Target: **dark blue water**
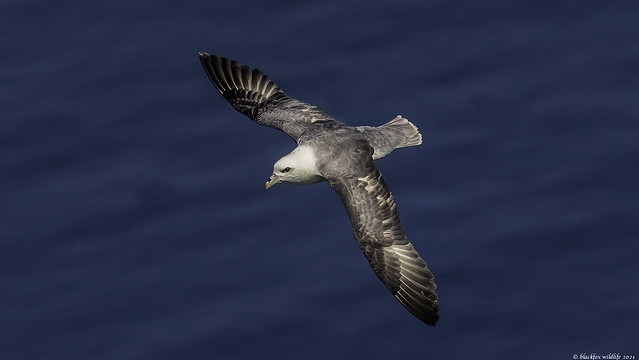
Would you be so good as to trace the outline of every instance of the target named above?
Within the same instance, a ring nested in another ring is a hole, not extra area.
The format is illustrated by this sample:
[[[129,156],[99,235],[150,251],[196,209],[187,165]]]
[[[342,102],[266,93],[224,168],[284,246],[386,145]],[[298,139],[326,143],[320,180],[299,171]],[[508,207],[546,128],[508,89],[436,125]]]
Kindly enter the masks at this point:
[[[575,353],[616,353],[639,356],[636,330],[639,318],[639,10],[635,2],[581,1],[431,2],[401,1],[386,4],[363,1],[324,2],[270,1],[5,1],[0,6],[0,359],[330,359],[335,358],[410,359],[572,359]],[[263,187],[275,161],[295,147],[285,134],[258,126],[234,111],[215,91],[198,62],[198,50],[226,56],[265,71],[290,95],[320,106],[347,124],[380,125],[401,113],[417,125],[424,136],[423,146],[398,150],[378,164],[395,196],[408,235],[434,272],[439,286],[441,320],[435,329],[422,324],[401,307],[376,278],[357,247],[341,203],[328,185]]]

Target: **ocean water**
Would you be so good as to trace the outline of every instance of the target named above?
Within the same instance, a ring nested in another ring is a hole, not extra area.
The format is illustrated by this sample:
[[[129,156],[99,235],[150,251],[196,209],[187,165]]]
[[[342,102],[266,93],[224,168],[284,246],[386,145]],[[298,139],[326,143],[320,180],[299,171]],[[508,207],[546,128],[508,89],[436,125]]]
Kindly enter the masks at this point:
[[[639,314],[639,7],[634,2],[468,1],[327,2],[259,1],[15,1],[0,2],[0,330],[0,359],[382,359],[408,357],[419,359],[566,359],[593,354],[639,355],[636,333]],[[215,91],[198,62],[198,50],[229,57],[268,73],[289,95],[319,106],[350,125],[379,125],[401,114],[421,128],[424,145],[399,150],[377,163],[395,197],[407,234],[435,274],[440,298],[440,321],[436,329],[426,326],[403,309],[376,278],[357,247],[341,202],[326,183],[309,186],[279,185],[265,192],[264,185],[275,161],[295,147],[286,135],[257,125],[233,110]]]

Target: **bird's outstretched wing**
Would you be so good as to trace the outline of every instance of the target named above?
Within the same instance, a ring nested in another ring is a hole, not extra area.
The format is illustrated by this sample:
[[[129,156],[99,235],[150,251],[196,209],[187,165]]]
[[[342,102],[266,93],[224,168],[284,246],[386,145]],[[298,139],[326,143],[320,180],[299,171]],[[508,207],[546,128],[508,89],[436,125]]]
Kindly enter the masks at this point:
[[[318,122],[339,122],[326,113],[320,108],[292,98],[287,95],[267,76],[257,69],[253,69],[226,58],[199,52],[201,62],[209,78],[223,97],[238,111],[244,114],[259,124],[267,126],[283,131],[297,142],[301,134],[311,125]]]
[[[438,319],[438,297],[435,290],[434,276],[408,239],[401,225],[396,205],[391,194],[380,173],[375,167],[371,159],[362,173],[358,176],[329,179],[329,181],[341,199],[347,211],[358,244],[377,276],[405,308],[428,325],[435,326]]]

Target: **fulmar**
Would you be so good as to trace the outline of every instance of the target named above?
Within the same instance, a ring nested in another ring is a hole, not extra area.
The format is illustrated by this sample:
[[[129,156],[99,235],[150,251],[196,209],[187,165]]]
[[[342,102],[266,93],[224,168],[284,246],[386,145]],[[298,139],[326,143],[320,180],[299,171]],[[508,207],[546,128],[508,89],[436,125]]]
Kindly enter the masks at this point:
[[[389,122],[377,127],[365,126],[351,127],[335,119],[320,108],[290,97],[267,76],[260,71],[226,58],[200,52],[199,57],[207,75],[218,91],[235,109],[259,124],[283,131],[297,143],[297,147],[275,163],[273,172],[266,184],[266,189],[278,183],[309,184],[328,181],[343,203],[359,246],[376,275],[395,297],[409,312],[428,325],[435,326],[438,320],[438,298],[433,274],[408,239],[402,227],[396,205],[390,191],[374,162],[398,148],[421,145],[422,137],[416,126],[400,115]]]

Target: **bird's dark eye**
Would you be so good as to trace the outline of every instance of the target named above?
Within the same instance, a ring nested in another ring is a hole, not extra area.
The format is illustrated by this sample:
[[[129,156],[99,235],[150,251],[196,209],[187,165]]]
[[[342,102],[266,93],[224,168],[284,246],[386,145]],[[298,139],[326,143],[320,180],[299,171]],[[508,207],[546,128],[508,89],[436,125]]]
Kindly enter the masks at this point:
[[[283,169],[282,172],[285,173],[289,172],[291,169],[290,167],[287,167]]]

